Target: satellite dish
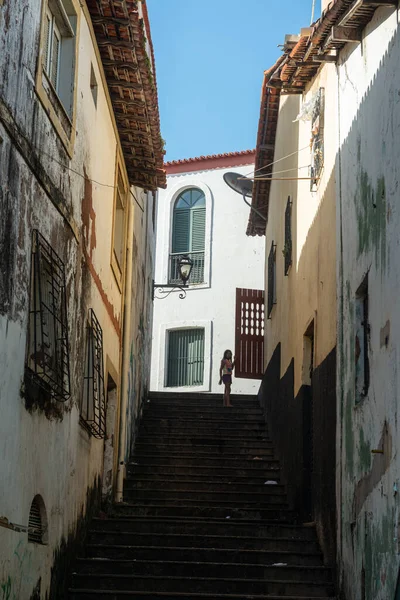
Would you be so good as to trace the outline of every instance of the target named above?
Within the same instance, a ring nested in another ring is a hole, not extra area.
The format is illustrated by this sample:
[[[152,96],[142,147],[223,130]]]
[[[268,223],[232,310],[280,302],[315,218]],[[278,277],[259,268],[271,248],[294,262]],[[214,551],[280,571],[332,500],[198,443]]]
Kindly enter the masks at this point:
[[[232,189],[238,193],[245,197],[252,197],[253,181],[245,176],[235,172],[228,172],[223,175],[224,182]]]

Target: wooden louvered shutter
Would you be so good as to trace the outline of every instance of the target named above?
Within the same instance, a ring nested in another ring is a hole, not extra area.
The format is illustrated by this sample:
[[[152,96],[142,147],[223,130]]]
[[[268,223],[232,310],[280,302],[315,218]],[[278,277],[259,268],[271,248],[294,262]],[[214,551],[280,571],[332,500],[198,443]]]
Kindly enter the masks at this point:
[[[199,209],[194,209],[192,212],[192,224],[191,247],[191,251],[194,252],[200,251],[204,251],[205,245],[205,231],[206,211],[204,207]]]
[[[204,329],[198,328],[193,329],[170,331],[168,337],[168,357],[167,380],[167,387],[197,386],[203,384],[204,376]]]
[[[190,209],[179,209],[174,211],[173,222],[172,247],[172,253],[185,253],[190,251],[189,245],[190,231]]]

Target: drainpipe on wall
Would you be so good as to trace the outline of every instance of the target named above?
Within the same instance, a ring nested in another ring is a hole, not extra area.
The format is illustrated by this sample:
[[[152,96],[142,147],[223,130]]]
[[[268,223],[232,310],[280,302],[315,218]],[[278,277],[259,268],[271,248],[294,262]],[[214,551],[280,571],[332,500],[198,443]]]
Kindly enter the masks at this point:
[[[336,64],[337,80],[337,104],[338,148],[338,204],[339,244],[340,251],[337,272],[337,277],[339,289],[337,320],[337,332],[338,336],[337,345],[337,383],[339,387],[339,425],[337,429],[337,452],[336,467],[338,470],[338,475],[336,480],[337,490],[337,525],[338,537],[337,552],[339,560],[339,577],[341,577],[341,561],[343,554],[343,520],[342,516],[343,496],[343,472],[342,468],[343,458],[343,440],[344,428],[343,423],[344,401],[344,395],[342,353],[344,334],[344,327],[343,323],[344,311],[343,263],[344,265],[343,248],[343,221],[342,217],[343,205],[342,184],[341,155],[341,124],[340,120],[341,116],[340,92],[340,65]]]
[[[130,338],[131,324],[132,302],[131,289],[132,291],[132,274],[133,270],[132,249],[134,207],[132,203],[129,211],[128,224],[126,258],[126,283],[124,291],[124,315],[122,348],[122,371],[121,382],[120,405],[119,441],[118,448],[118,464],[115,502],[122,502],[123,498],[123,486],[126,469],[125,459],[126,451],[126,430],[128,399],[128,381],[130,362]]]

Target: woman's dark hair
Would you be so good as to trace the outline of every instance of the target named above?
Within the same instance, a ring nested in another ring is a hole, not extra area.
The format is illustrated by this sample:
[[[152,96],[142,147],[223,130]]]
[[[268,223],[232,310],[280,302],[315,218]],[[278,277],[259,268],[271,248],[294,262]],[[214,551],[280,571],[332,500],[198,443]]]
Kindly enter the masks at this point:
[[[227,359],[227,354],[228,352],[231,353],[232,356],[232,351],[228,349],[226,350],[225,351],[223,357],[223,359]]]

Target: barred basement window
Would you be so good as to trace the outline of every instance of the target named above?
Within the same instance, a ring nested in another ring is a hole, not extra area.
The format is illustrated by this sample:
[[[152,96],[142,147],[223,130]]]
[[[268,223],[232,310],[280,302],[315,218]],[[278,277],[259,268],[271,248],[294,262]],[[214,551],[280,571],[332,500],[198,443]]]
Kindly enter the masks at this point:
[[[63,262],[48,243],[36,229],[33,233],[31,264],[31,280],[26,375],[31,378],[56,400],[65,402],[70,396],[70,377],[66,298],[65,269]]]
[[[100,439],[105,437],[106,429],[104,374],[103,349],[103,344],[102,329],[95,315],[94,311],[90,308],[87,332],[87,343],[86,356],[85,379],[84,394],[81,407],[81,419],[92,435],[97,438]]]
[[[276,244],[272,242],[268,260],[268,318],[270,318],[273,306],[277,302],[276,295]]]
[[[40,544],[45,544],[47,541],[47,520],[45,506],[42,498],[40,495],[36,495],[33,500],[31,505],[28,524],[28,542]]]
[[[313,191],[317,188],[322,171],[324,162],[324,117],[325,99],[324,88],[320,88],[316,100],[312,116],[311,127],[311,171],[310,175],[311,179],[310,186],[311,191]]]
[[[292,264],[292,203],[289,195],[285,212],[285,245],[283,250],[284,260],[284,271],[285,277],[288,273],[289,269]]]

